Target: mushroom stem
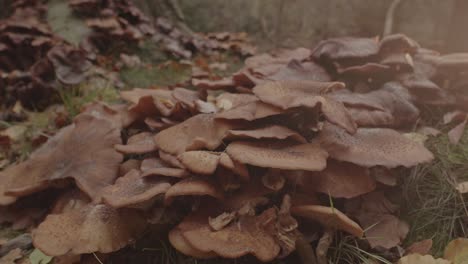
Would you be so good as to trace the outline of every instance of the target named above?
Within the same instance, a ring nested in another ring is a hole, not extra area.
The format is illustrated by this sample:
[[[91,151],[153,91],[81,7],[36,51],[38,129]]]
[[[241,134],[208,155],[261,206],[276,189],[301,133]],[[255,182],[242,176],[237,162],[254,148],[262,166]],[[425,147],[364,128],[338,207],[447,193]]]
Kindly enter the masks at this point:
[[[298,236],[296,240],[296,247],[297,253],[299,256],[303,264],[318,264],[316,256],[314,250],[311,245],[307,242],[302,233],[298,232]]]
[[[322,236],[319,241],[316,249],[317,261],[318,264],[327,264],[328,262],[327,257],[327,253],[330,246],[333,241],[333,233],[334,233],[331,229],[327,229]]]

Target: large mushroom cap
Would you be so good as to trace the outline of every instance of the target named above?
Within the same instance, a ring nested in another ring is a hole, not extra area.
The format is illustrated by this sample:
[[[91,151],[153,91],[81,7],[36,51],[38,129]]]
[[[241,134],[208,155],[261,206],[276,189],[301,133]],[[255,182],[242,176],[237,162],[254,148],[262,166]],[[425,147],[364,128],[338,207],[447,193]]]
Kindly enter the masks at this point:
[[[215,120],[213,114],[199,114],[179,124],[162,131],[155,136],[156,145],[163,151],[170,154],[175,154],[177,155],[190,150],[198,150],[204,148],[212,150],[218,147],[221,143],[227,131],[234,128],[234,126],[223,121]]]
[[[228,258],[237,258],[249,254],[255,255],[260,261],[267,262],[272,260],[279,254],[280,248],[274,238],[272,230],[269,229],[276,220],[277,215],[273,208],[265,211],[260,216],[245,216],[240,218],[238,222],[232,223],[219,231],[212,231],[208,223],[208,219],[205,218],[204,223],[197,228],[183,232],[183,236],[191,246],[203,252],[215,252],[217,255]]]
[[[109,206],[102,204],[94,205],[90,204],[81,208],[60,214],[51,214],[38,227],[33,233],[33,240],[35,247],[50,256],[59,256],[67,254],[83,254],[96,252],[107,253],[115,251],[129,244],[145,230],[146,221],[140,213],[132,210],[119,211]]]
[[[301,206],[296,206],[291,208],[291,214],[303,217],[307,219],[316,221],[329,228],[332,228],[344,231],[357,237],[362,237],[364,233],[363,229],[359,225],[337,209],[329,207],[317,205],[305,205]]]
[[[327,168],[319,172],[305,172],[298,181],[299,187],[305,191],[315,190],[314,191],[323,193],[338,198],[352,198],[373,191],[376,187],[376,181],[370,174],[368,169],[363,167],[358,166],[351,163],[335,161],[336,160],[328,160],[327,164]]]
[[[356,129],[356,124],[346,110],[343,104],[328,97],[325,94],[344,88],[344,84],[340,82],[326,82],[304,81],[276,81],[254,86],[253,91],[263,102],[286,109],[298,107],[305,107],[312,108],[319,107],[327,120],[344,128],[351,133],[354,133]]]
[[[205,259],[212,258],[218,256],[213,252],[204,252],[196,249],[189,244],[182,234],[182,231],[178,228],[176,227],[171,230],[168,235],[169,241],[174,248],[186,255],[194,257],[200,259]]]
[[[405,137],[394,130],[383,128],[359,128],[355,134],[351,135],[339,127],[325,123],[319,137],[321,144],[328,152],[331,157],[337,160],[346,161],[367,167],[378,166],[378,165],[390,168],[401,166],[410,167],[422,163],[431,161],[433,157],[432,153],[426,149],[423,145]]]
[[[310,143],[295,145],[293,145],[289,142],[280,142],[276,141],[266,142],[256,142],[238,141],[230,144],[226,149],[226,151],[231,158],[240,162],[257,166],[262,167],[295,170],[293,169],[316,171],[323,170],[326,166],[326,160],[328,156],[327,152],[322,149],[319,144]]]
[[[103,194],[103,201],[115,208],[128,207],[140,204],[149,201],[158,195],[163,194],[171,187],[171,184],[162,179],[144,178],[138,170],[130,170],[125,176],[118,178],[114,185],[106,187],[102,190]]]
[[[48,187],[51,182],[72,177],[79,188],[94,199],[99,199],[102,188],[112,184],[118,175],[119,165],[123,157],[113,149],[113,145],[121,143],[119,128],[115,128],[110,121],[99,119],[90,115],[80,115],[75,119],[74,124],[63,129],[43,146],[31,155],[29,160],[7,169],[2,173],[14,176],[8,187],[7,193],[17,196],[27,195]]]

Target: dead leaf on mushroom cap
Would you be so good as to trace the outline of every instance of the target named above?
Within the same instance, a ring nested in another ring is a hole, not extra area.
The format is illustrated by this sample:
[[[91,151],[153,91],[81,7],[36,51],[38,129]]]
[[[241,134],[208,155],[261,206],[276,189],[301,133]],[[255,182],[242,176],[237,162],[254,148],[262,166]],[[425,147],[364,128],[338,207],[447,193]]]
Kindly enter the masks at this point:
[[[192,247],[203,252],[214,252],[221,257],[230,258],[237,258],[249,254],[253,255],[263,262],[267,262],[272,260],[279,254],[280,248],[273,235],[273,231],[269,229],[277,220],[277,214],[275,208],[271,208],[266,210],[258,216],[244,216],[240,218],[238,222],[233,222],[226,227],[219,231],[212,231],[208,223],[208,219],[205,219],[199,227],[188,230],[181,234]]]
[[[344,231],[357,237],[362,237],[364,233],[363,229],[355,222],[349,218],[344,214],[335,208],[318,205],[305,205],[301,206],[295,206],[291,208],[291,214],[295,215],[311,220],[316,221],[320,223],[328,228],[336,229]]]
[[[367,168],[361,167],[351,163],[332,160],[327,160],[327,166],[323,171],[317,172],[304,172],[300,179],[298,188],[308,192],[312,191],[320,192],[338,198],[352,198],[373,191],[376,187],[376,181],[371,177]]]
[[[33,232],[33,240],[34,246],[50,256],[60,256],[68,253],[73,254],[83,254],[96,252],[107,253],[115,251],[122,248],[131,243],[144,232],[146,225],[146,221],[142,214],[136,211],[128,209],[118,210],[107,205],[101,204],[90,204],[79,209],[59,214],[50,214]]]
[[[445,259],[441,259],[441,258],[436,259],[432,256],[430,255],[410,254],[412,255],[405,256],[400,259],[397,263],[398,264],[451,264],[453,263]]]
[[[210,196],[220,200],[222,200],[224,197],[223,191],[219,188],[215,182],[211,180],[200,178],[202,177],[192,177],[190,178],[184,179],[178,182],[169,188],[165,194],[165,204],[170,204],[175,197],[182,196]]]
[[[54,181],[69,178],[73,178],[79,188],[92,198],[98,202],[102,188],[112,184],[118,175],[119,165],[123,157],[113,149],[113,145],[121,143],[120,130],[116,128],[107,120],[99,119],[89,115],[81,115],[74,119],[74,124],[63,129],[40,148],[32,154],[30,158],[24,162],[6,169],[3,173],[14,176],[8,187],[8,193],[17,196],[24,196],[46,188]]]
[[[214,150],[220,145],[228,130],[235,128],[233,124],[219,120],[215,120],[213,114],[199,114],[188,119],[183,122],[162,131],[157,134],[154,139],[158,148],[167,153],[177,155],[190,150],[199,150],[205,148],[209,150]]]
[[[255,86],[253,89],[254,94],[258,96],[261,101],[285,109],[300,107],[305,107],[312,108],[319,106],[323,114],[328,121],[346,129],[349,133],[354,133],[356,129],[356,125],[354,121],[351,117],[342,103],[338,102],[327,96],[325,94],[344,88],[344,84],[340,82],[326,82],[304,81],[275,81]]]
[[[420,163],[430,162],[434,157],[431,152],[422,145],[407,138],[396,131],[391,129],[381,128],[359,128],[355,134],[351,135],[342,129],[329,123],[325,123],[319,135],[318,140],[333,159],[349,162],[366,167],[381,166],[388,168],[393,168],[399,166],[411,167]]]
[[[230,139],[288,139],[288,138],[301,143],[307,143],[306,139],[301,135],[295,131],[283,126],[275,125],[270,125],[262,127],[256,128],[249,130],[232,130],[228,131],[227,137]]]
[[[152,133],[148,132],[142,132],[132,136],[127,140],[127,144],[124,145],[120,144],[115,145],[114,148],[121,153],[128,154],[142,154],[152,152],[157,150],[156,144],[155,144],[154,140],[154,136]]]
[[[290,142],[286,141],[265,141],[259,142],[237,141],[228,145],[226,149],[227,154],[233,159],[243,163],[261,167],[282,169],[295,170],[301,170],[318,171],[323,170],[326,166],[326,160],[328,156],[327,152],[321,148],[319,144],[312,143],[298,144],[294,145]]]
[[[209,175],[213,174],[217,168],[220,157],[220,153],[208,151],[188,151],[183,153],[178,156],[179,161],[189,170],[194,173],[198,174],[202,174]]]
[[[164,194],[172,185],[165,180],[160,178],[144,178],[138,170],[132,170],[125,175],[125,176],[118,178],[114,184],[103,189],[102,192],[103,201],[115,208],[129,207],[141,204],[150,201],[157,195]]]

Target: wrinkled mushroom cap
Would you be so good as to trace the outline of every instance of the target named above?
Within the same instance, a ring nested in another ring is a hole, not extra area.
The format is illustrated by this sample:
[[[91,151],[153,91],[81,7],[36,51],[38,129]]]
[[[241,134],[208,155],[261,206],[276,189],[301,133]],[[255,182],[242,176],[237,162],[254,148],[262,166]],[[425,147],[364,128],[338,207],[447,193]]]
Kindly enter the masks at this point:
[[[262,167],[293,170],[298,169],[303,170],[318,171],[323,170],[326,166],[326,160],[328,156],[327,152],[322,149],[319,144],[310,143],[295,145],[293,145],[289,142],[280,142],[276,141],[268,142],[256,142],[238,141],[230,144],[226,149],[226,151],[231,158],[240,162],[257,166]]]
[[[163,179],[144,178],[138,170],[130,170],[125,176],[118,178],[114,185],[102,189],[104,202],[115,208],[128,207],[149,201],[158,195],[164,194],[172,185]]]
[[[73,254],[83,254],[96,252],[107,253],[115,251],[122,248],[132,242],[136,238],[142,234],[145,229],[146,222],[140,213],[131,210],[119,211],[109,206],[101,204],[94,205],[90,204],[82,208],[60,214],[51,214],[38,227],[33,233],[33,242],[36,247],[49,256],[60,256],[68,253]]]

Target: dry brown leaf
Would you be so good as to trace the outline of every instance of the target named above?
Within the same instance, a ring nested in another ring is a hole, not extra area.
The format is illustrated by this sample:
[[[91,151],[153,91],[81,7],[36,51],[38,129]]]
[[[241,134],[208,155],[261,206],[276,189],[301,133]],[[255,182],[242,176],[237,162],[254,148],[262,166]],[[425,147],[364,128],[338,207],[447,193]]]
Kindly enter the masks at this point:
[[[453,264],[449,261],[441,258],[436,259],[432,256],[429,255],[411,254],[400,259],[397,263],[398,264]]]
[[[451,241],[446,247],[444,253],[444,259],[446,259],[450,261],[454,264],[463,264],[467,262],[468,260],[468,239],[464,238],[458,238],[456,239]]]
[[[424,240],[423,240],[415,242],[408,247],[405,251],[405,255],[416,254],[425,255],[430,254],[433,242],[432,239],[426,239]]]

